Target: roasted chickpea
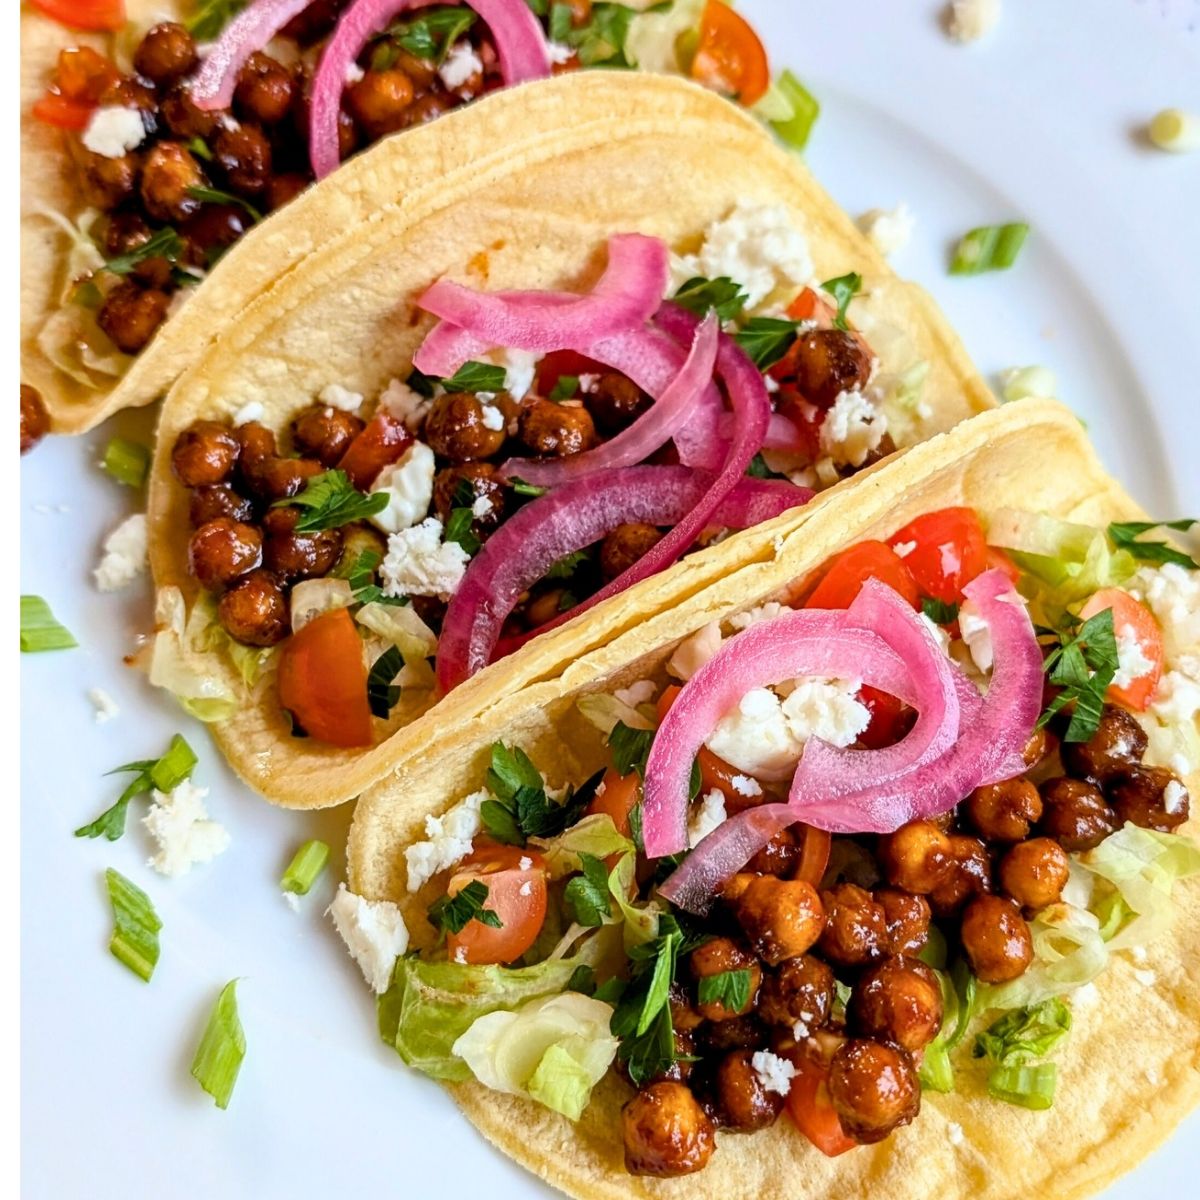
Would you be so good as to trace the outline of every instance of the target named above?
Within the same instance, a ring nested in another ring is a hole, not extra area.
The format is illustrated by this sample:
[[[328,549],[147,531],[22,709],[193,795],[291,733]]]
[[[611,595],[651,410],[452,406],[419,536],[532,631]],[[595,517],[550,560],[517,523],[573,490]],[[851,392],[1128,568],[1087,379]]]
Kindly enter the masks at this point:
[[[1190,813],[1190,796],[1182,781],[1171,771],[1166,768],[1137,766],[1131,769],[1109,785],[1109,795],[1119,820],[1161,832],[1171,832],[1187,821]]]
[[[886,915],[882,906],[875,901],[869,892],[854,884],[843,881],[821,894],[826,914],[826,923],[819,942],[819,949],[831,962],[846,966],[856,966],[875,961],[886,953],[888,938]]]
[[[160,113],[173,137],[188,140],[195,138],[207,139],[216,129],[220,120],[230,115],[228,110],[202,110],[195,105],[186,86],[179,85],[171,89],[160,101]]]
[[[894,1043],[910,1051],[919,1050],[932,1041],[940,1029],[943,1016],[942,992],[936,973],[918,958],[895,955],[866,970],[854,985],[847,1008],[847,1026],[857,1035]]]
[[[110,258],[129,253],[138,249],[151,238],[152,232],[149,225],[141,215],[134,211],[116,211],[109,216],[104,235],[104,248],[106,256]]]
[[[425,440],[437,455],[454,463],[465,463],[489,458],[499,452],[506,438],[504,417],[497,407],[483,404],[476,395],[469,393],[445,393],[434,401],[425,419],[424,432]]]
[[[1036,767],[1057,749],[1057,739],[1051,732],[1044,728],[1034,729],[1023,751],[1023,758],[1026,767],[1031,770]]]
[[[908,823],[891,834],[881,838],[878,845],[877,856],[885,877],[891,885],[916,894],[930,893],[949,871],[953,861],[953,854],[948,835],[931,822],[918,820]]]
[[[753,873],[773,875],[784,877],[791,874],[799,862],[802,852],[802,843],[791,829],[784,829],[775,834],[765,846],[754,855],[746,865],[746,870]],[[744,807],[754,807],[753,802]]]
[[[194,422],[179,434],[172,449],[172,467],[177,479],[186,487],[196,488],[221,483],[229,477],[238,461],[240,450],[239,440],[227,425],[218,421],[201,420]]]
[[[496,475],[494,466],[488,463],[469,463],[458,466],[444,468],[435,475],[433,494],[433,507],[444,522],[448,518],[460,495],[460,488],[465,483],[469,488],[474,499],[486,498],[490,503],[488,511],[482,516],[474,517],[473,528],[481,530],[495,529],[503,520],[505,511],[506,487]]]
[[[914,955],[919,953],[928,941],[931,912],[929,902],[923,897],[897,889],[883,887],[875,890],[873,894],[875,901],[882,906],[886,917],[889,953]]]
[[[166,293],[155,288],[143,288],[132,282],[126,281],[116,286],[106,297],[97,314],[97,323],[101,329],[121,351],[127,354],[136,354],[148,343],[167,316],[170,298]]]
[[[1034,838],[1017,844],[1004,855],[999,868],[1001,886],[1018,904],[1029,909],[1039,909],[1058,901],[1069,878],[1069,864],[1067,854],[1058,843],[1048,838]]]
[[[1093,848],[1118,828],[1118,820],[1099,789],[1090,783],[1064,777],[1057,777],[1042,784],[1040,790],[1043,802],[1043,815],[1038,827],[1041,834],[1056,839],[1069,853]]]
[[[302,491],[308,479],[323,471],[322,465],[314,459],[273,456],[247,459],[244,448],[241,463],[241,476],[249,492],[259,499],[271,501],[290,498]]]
[[[235,521],[227,517],[219,517],[205,523],[194,532],[189,542],[188,556],[190,573],[206,588],[215,590],[260,565],[262,561],[263,536],[256,527]]]
[[[308,176],[299,172],[285,172],[271,176],[267,184],[265,198],[269,210],[274,211],[284,206],[309,187],[312,181]]]
[[[730,906],[736,905],[749,886],[759,876],[748,872],[739,872],[730,878],[722,885],[719,893],[722,900]]]
[[[982,895],[973,900],[964,911],[961,928],[962,944],[974,974],[982,981],[988,983],[1006,982],[1021,975],[1030,964],[1033,954],[1032,939],[1029,927],[1016,903],[1008,898],[991,895]]]
[[[189,73],[195,66],[198,60],[196,45],[191,35],[183,25],[176,22],[160,22],[149,29],[134,54],[133,64],[136,71],[158,85],[168,84]]]
[[[754,956],[727,937],[715,937],[703,943],[691,952],[688,959],[690,971],[698,986],[706,979],[730,972],[748,971],[750,976],[746,1003],[739,1008],[733,1010],[719,1000],[699,1001],[696,1006],[699,1013],[710,1021],[723,1021],[746,1013],[754,1007],[762,977],[762,970]]]
[[[333,30],[342,9],[346,8],[346,0],[314,0],[304,9],[289,21],[281,30],[281,36],[295,40],[302,46],[307,46],[326,37]]]
[[[680,1082],[662,1081],[643,1087],[622,1109],[622,1126],[626,1168],[630,1174],[669,1177],[684,1175],[700,1170],[707,1164],[715,1148],[715,1130],[713,1124],[689,1089]]]
[[[200,208],[199,212],[181,225],[181,232],[197,249],[201,258],[228,247],[238,240],[249,228],[250,222],[248,214],[239,206],[228,204],[206,204]]]
[[[327,405],[318,404],[306,409],[296,417],[292,423],[293,444],[301,453],[315,458],[327,467],[335,467],[353,440],[364,429],[364,422],[352,413]]]
[[[40,393],[31,386],[22,384],[20,389],[21,399],[21,454],[24,455],[36,446],[49,431],[50,423],[48,412]]]
[[[633,422],[650,404],[649,397],[634,383],[624,375],[614,372],[605,372],[599,375],[589,391],[582,393],[582,400],[598,427],[607,434],[611,435],[623,429]]]
[[[368,137],[373,140],[406,127],[409,122],[409,109],[415,97],[413,82],[406,72],[395,67],[384,70],[367,70],[362,78],[346,89],[345,100],[351,115]]]
[[[292,72],[280,62],[260,51],[254,51],[239,72],[234,97],[235,106],[240,116],[264,125],[273,125],[283,120],[289,113],[295,98],[296,82]]]
[[[102,107],[114,106],[119,107],[136,108],[141,112],[147,133],[156,133],[157,124],[155,115],[157,110],[157,98],[154,88],[145,81],[132,76],[121,76],[107,84],[99,94],[98,103]]]
[[[920,1111],[920,1087],[911,1055],[903,1048],[857,1037],[846,1042],[835,1051],[831,1060],[828,1086],[831,1100],[845,1132],[861,1144],[871,1144],[881,1141],[897,1127],[910,1123]]]
[[[1035,785],[1026,778],[1015,778],[977,788],[965,802],[966,816],[981,836],[992,841],[1015,842],[1025,839],[1042,814],[1042,801]]]
[[[193,490],[189,505],[189,519],[192,526],[197,528],[218,517],[226,517],[238,522],[249,522],[253,516],[253,506],[249,500],[241,496],[227,483],[199,486]]]
[[[239,425],[233,432],[239,446],[239,462],[242,467],[256,467],[269,458],[277,455],[277,444],[274,432],[269,428],[256,421],[251,421]]]
[[[785,1095],[766,1088],[753,1064],[754,1050],[743,1049],[730,1052],[718,1064],[714,1080],[714,1092],[720,1123],[723,1127],[742,1132],[748,1132],[768,1127],[777,1119],[785,1103]]]
[[[219,617],[223,626],[232,637],[246,645],[273,646],[287,636],[290,626],[288,604],[278,580],[268,571],[258,568],[234,582],[221,598],[218,608]]]
[[[438,92],[431,91],[415,99],[408,110],[408,122],[409,127],[422,125],[438,118],[455,106],[453,98]]]
[[[191,189],[205,185],[205,177],[192,153],[181,143],[173,141],[162,141],[153,146],[147,153],[142,166],[141,195],[143,203],[150,216],[159,220],[174,223],[183,221],[199,212],[202,202],[189,193]]]
[[[721,1021],[705,1023],[695,1035],[706,1052],[718,1054],[735,1049],[762,1048],[768,1042],[768,1030],[754,1013]]]
[[[639,522],[621,523],[606,535],[601,544],[599,558],[602,575],[607,582],[616,579],[639,560],[662,539],[663,533],[656,526]]]
[[[1102,785],[1140,763],[1147,748],[1148,736],[1133,715],[1123,708],[1113,705],[1105,705],[1096,732],[1085,742],[1063,742],[1060,751],[1065,770],[1074,777]]]
[[[299,509],[292,507],[271,508],[263,517],[263,527],[266,537],[263,553],[264,565],[280,579],[289,580],[324,576],[334,567],[341,553],[343,534],[341,528],[305,533],[295,533],[295,527],[300,515]]]
[[[753,949],[764,962],[773,966],[804,953],[816,942],[824,926],[824,910],[816,891],[808,882],[780,880],[772,876],[761,876],[752,880],[736,903],[735,914]]]
[[[111,158],[81,148],[77,151],[80,169],[80,179],[85,197],[91,205],[106,210],[112,209],[133,195],[137,185],[139,168],[138,159],[133,153]]]
[[[212,148],[215,160],[223,172],[230,188],[237,192],[250,197],[257,197],[265,188],[272,169],[272,152],[270,142],[260,129],[251,124],[243,124],[230,128],[221,127],[214,136]]]
[[[980,839],[951,833],[948,837],[951,848],[952,860],[950,870],[929,894],[929,901],[933,912],[941,918],[957,913],[973,896],[992,892],[992,859],[987,847]]]
[[[835,329],[813,331],[798,338],[790,357],[798,389],[809,402],[823,409],[832,408],[840,393],[861,388],[870,377],[872,357],[853,333]]]
[[[824,1025],[829,1019],[834,998],[835,982],[832,970],[822,959],[807,954],[784,961],[776,970],[765,974],[759,994],[758,1013],[768,1024],[790,1028],[802,1026],[804,1036]]]
[[[591,416],[583,406],[567,401],[560,403],[534,397],[523,405],[518,423],[518,433],[522,442],[536,454],[544,456],[566,456],[591,449],[596,443],[596,432]]]
[[[673,1027],[677,1031],[692,1033],[704,1023],[704,1019],[696,1009],[684,986],[674,981],[669,990],[669,1003]]]

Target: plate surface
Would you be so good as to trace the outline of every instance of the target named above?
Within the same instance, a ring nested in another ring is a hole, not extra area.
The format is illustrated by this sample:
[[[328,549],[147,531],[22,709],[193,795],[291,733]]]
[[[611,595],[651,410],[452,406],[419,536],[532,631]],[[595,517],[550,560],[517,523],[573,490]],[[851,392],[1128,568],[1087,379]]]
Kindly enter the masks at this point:
[[[132,497],[94,467],[112,432],[150,434],[148,415],[135,413],[79,440],[53,439],[23,463],[21,591],[43,594],[82,644],[79,651],[22,660],[22,938],[24,1194],[34,1197],[210,1196],[268,1199],[342,1192],[420,1196],[483,1185],[493,1198],[552,1194],[480,1141],[435,1084],[406,1072],[373,1035],[373,1006],[322,914],[342,869],[340,857],[296,915],[282,901],[276,883],[293,848],[308,835],[343,845],[348,812],[303,817],[256,802],[225,768],[203,730],[167,709],[121,660],[149,619],[145,595],[96,593],[90,575],[102,538],[130,508]],[[955,46],[939,31],[937,4],[742,0],[780,65],[790,65],[825,103],[809,154],[814,171],[851,213],[907,201],[919,220],[916,235],[894,264],[934,292],[984,371],[1039,362],[1057,371],[1063,399],[1085,416],[1106,460],[1145,505],[1165,515],[1200,511],[1200,412],[1194,390],[1200,371],[1194,276],[1200,260],[1200,155],[1172,158],[1142,145],[1138,123],[1166,104],[1200,109],[1200,23],[1191,0],[1096,0],[1084,5],[1009,5],[993,38],[972,48]],[[234,835],[228,853],[179,881],[161,880],[143,865],[150,848],[136,819],[118,844],[73,839],[70,832],[112,803],[121,787],[101,774],[122,762],[156,755],[182,729],[201,755],[195,780],[210,789],[210,810]],[[106,955],[110,921],[102,871],[111,864],[148,888],[164,921],[162,958],[151,986],[144,985]],[[208,1010],[221,984],[236,976],[249,1050],[229,1111],[216,1110],[186,1073]],[[1029,220],[1034,232],[1014,271],[953,280],[944,271],[949,246],[973,225],[1017,218]],[[1186,1194],[1200,1164],[1200,1117],[1193,1116],[1164,1149],[1107,1193],[1111,1198]],[[111,693],[123,711],[114,722],[96,725],[85,692],[98,685]]]

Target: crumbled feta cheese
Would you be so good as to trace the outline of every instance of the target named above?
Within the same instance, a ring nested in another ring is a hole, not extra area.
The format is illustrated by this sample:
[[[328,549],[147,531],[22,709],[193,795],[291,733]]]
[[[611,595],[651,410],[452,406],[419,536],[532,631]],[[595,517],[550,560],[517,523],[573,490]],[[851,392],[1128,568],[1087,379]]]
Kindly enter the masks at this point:
[[[549,60],[552,65],[562,65],[570,61],[575,54],[575,49],[569,45],[551,40],[548,40],[546,44]]]
[[[1055,399],[1058,395],[1058,384],[1055,374],[1049,368],[1038,365],[1010,368],[1000,372],[1001,393],[1005,402],[1012,402],[1031,397]]]
[[[857,467],[862,465],[870,454],[878,448],[887,430],[886,416],[859,390],[841,392],[820,426],[820,448],[837,464]]]
[[[715,621],[708,624],[686,639],[678,646],[667,664],[667,670],[676,677],[685,681],[691,678],[721,647],[722,637],[719,624]]]
[[[578,377],[580,392],[585,395],[593,393],[597,388],[600,378],[600,374],[582,373]]]
[[[146,515],[137,514],[127,518],[106,539],[103,546],[103,555],[93,574],[99,590],[106,592],[118,590],[127,586],[145,570],[148,555]]]
[[[787,208],[782,205],[762,205],[740,202],[729,215],[708,226],[703,245],[697,254],[675,259],[672,265],[676,286],[695,276],[710,278],[727,277],[739,284],[747,296],[747,309],[754,310],[778,288],[804,286],[812,279],[814,269],[806,237],[796,226]]]
[[[913,552],[917,547],[916,541],[909,541],[905,542],[897,543],[892,547],[898,557],[905,558]]]
[[[1171,780],[1164,789],[1163,798],[1163,804],[1164,812],[1170,815],[1176,815],[1184,811],[1189,799],[1188,791],[1182,783],[1177,780]]]
[[[756,1051],[751,1057],[751,1066],[764,1090],[786,1096],[791,1088],[792,1080],[797,1072],[795,1065],[788,1059],[768,1051]]]
[[[906,204],[902,202],[893,210],[873,209],[860,216],[857,223],[860,229],[875,248],[885,257],[898,252],[909,242],[915,227],[915,218]]]
[[[492,404],[483,404],[482,409],[481,422],[484,428],[494,432],[501,431],[505,426],[505,420],[503,412]]]
[[[340,936],[374,992],[380,995],[389,987],[396,959],[407,950],[409,937],[400,909],[392,901],[370,901],[349,891],[342,882],[328,911]]]
[[[530,870],[533,864],[533,860],[530,857],[522,856],[518,861],[518,866],[520,870]]]
[[[104,690],[100,688],[93,688],[88,691],[87,695],[95,709],[95,720],[97,724],[101,724],[117,717],[120,711],[119,707],[110,695]]]
[[[480,519],[485,518],[492,512],[493,502],[489,496],[481,495],[476,497],[472,504],[471,510],[473,518]]]
[[[982,673],[988,673],[992,668],[994,659],[991,630],[987,622],[980,613],[977,607],[971,600],[966,600],[959,608],[959,626],[962,638],[966,644],[976,668]]]
[[[689,848],[694,848],[708,835],[723,823],[727,816],[724,795],[717,789],[713,789],[699,800],[693,808],[688,824],[688,838]]]
[[[299,913],[300,909],[300,898],[297,893],[289,891],[285,891],[280,893],[284,901],[293,913]]]
[[[514,400],[521,401],[532,389],[541,355],[519,350],[504,350],[495,355],[498,365],[504,366],[506,372],[505,379],[505,389]]]
[[[397,462],[382,468],[370,490],[388,495],[387,506],[369,518],[374,525],[385,533],[394,534],[411,527],[427,515],[432,498],[436,466],[434,452],[423,442],[415,441]]]
[[[1167,661],[1170,665],[1182,654],[1195,652],[1200,646],[1200,571],[1192,571],[1172,562],[1156,568],[1144,567],[1137,571],[1127,589],[1151,609],[1162,628]]]
[[[762,789],[757,780],[742,774],[733,775],[730,781],[732,787],[738,794],[750,798],[760,797],[763,793]]]
[[[859,680],[829,680],[813,677],[799,679],[781,706],[795,737],[802,742],[815,736],[835,746],[843,747],[851,745],[868,726],[871,718],[870,710],[856,698],[861,685]]]
[[[438,74],[447,89],[453,90],[463,87],[475,76],[483,72],[483,63],[470,42],[463,40],[458,42],[451,48],[438,70]]]
[[[393,378],[380,396],[380,406],[397,419],[403,422],[409,432],[415,432],[421,425],[432,404],[432,400],[420,395],[402,381]]]
[[[1119,688],[1127,688],[1134,682],[1147,676],[1154,669],[1155,663],[1146,656],[1135,632],[1127,627],[1118,631],[1115,639],[1118,659],[1118,669],[1112,680],[1112,686]]]
[[[322,403],[348,412],[355,413],[359,410],[363,402],[363,396],[347,389],[336,383],[332,383],[325,386],[318,395],[318,400]]]
[[[140,145],[146,136],[146,130],[140,111],[136,108],[117,106],[101,106],[94,111],[82,135],[82,143],[86,149],[103,157],[115,159],[120,158]]]
[[[437,595],[445,598],[453,594],[461,582],[470,558],[459,544],[442,542],[443,524],[437,517],[428,517],[418,525],[389,535],[387,555],[379,568],[385,592],[389,596],[410,595]]]
[[[150,866],[165,876],[174,877],[187,873],[194,864],[208,862],[226,849],[230,843],[230,835],[224,827],[209,818],[205,802],[209,789],[200,788],[185,780],[169,793],[153,790],[153,802],[141,822],[157,844],[158,852],[147,861]]]
[[[265,407],[261,401],[250,401],[238,408],[232,415],[233,426],[239,426],[253,422],[259,422],[265,414]]]
[[[735,709],[721,718],[707,741],[709,749],[740,771],[752,775],[772,778],[784,776],[800,757],[802,746],[783,711],[781,699],[767,688],[753,688],[744,693]]]
[[[737,631],[742,631],[758,623],[775,619],[788,610],[784,605],[777,601],[769,601],[766,603],[733,615],[729,620],[729,624]]]
[[[616,699],[622,703],[634,708],[642,704],[653,701],[657,689],[655,684],[649,680],[642,680],[631,684],[628,688],[616,689],[613,694]]]
[[[363,80],[365,76],[365,71],[357,63],[353,61],[347,65],[344,76],[345,85],[350,86]]]
[[[1159,682],[1151,708],[1154,715],[1166,725],[1178,725],[1192,721],[1200,711],[1200,671],[1194,679],[1180,669],[1165,672]]]
[[[1093,1007],[1100,1002],[1099,990],[1094,982],[1088,982],[1073,990],[1070,994],[1073,1008],[1083,1011]]]
[[[955,1122],[948,1122],[946,1127],[947,1139],[953,1146],[960,1146],[964,1143],[965,1137],[964,1131],[962,1126]]]
[[[961,43],[977,41],[989,34],[998,22],[1001,11],[1001,0],[951,0],[947,16],[947,30],[952,39]]]
[[[489,798],[489,793],[484,789],[468,796],[440,817],[429,815],[425,817],[425,831],[427,840],[410,845],[405,851],[408,874],[408,892],[417,892],[433,875],[454,865],[470,852],[473,839],[481,829],[480,809],[483,801]]]
[[[526,897],[532,894],[533,886],[530,881],[525,881],[520,886],[518,890],[519,895]]]

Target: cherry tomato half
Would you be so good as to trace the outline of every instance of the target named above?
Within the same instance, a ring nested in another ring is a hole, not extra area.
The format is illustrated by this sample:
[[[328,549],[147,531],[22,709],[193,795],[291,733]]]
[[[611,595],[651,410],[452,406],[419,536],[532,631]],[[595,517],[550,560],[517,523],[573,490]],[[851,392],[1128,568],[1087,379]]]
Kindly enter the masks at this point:
[[[478,964],[509,964],[522,956],[536,941],[545,920],[548,902],[545,861],[536,851],[511,846],[489,844],[478,848],[461,861],[449,881],[447,892],[452,897],[476,880],[489,888],[482,908],[496,913],[502,924],[494,928],[477,920],[470,920],[459,933],[447,934],[447,947],[450,961]]]
[[[383,468],[399,460],[414,440],[402,421],[381,409],[354,439],[338,464],[339,469],[345,471],[353,485],[361,491],[369,488]]]
[[[876,579],[895,590],[915,609],[920,608],[920,593],[906,562],[899,557],[891,547],[882,542],[870,540],[858,543],[834,558],[806,603],[806,607],[842,610],[850,606],[867,580]]]
[[[126,23],[124,0],[31,0],[32,5],[55,21],[74,29],[116,31]]]
[[[799,1130],[816,1148],[829,1157],[834,1157],[854,1148],[859,1144],[845,1134],[831,1100],[828,1089],[829,1067],[810,1055],[798,1053],[793,1060],[797,1068],[786,1102],[789,1115]]]
[[[572,350],[561,350],[549,353],[542,358],[538,365],[536,379],[536,388],[539,395],[548,396],[562,376],[578,376],[586,374],[602,374],[608,369],[593,359]]]
[[[1125,687],[1110,686],[1107,691],[1108,699],[1137,711],[1144,711],[1156,691],[1165,664],[1161,630],[1152,612],[1128,593],[1118,588],[1108,588],[1095,593],[1081,611],[1081,618],[1086,620],[1108,609],[1112,609],[1114,633],[1118,640],[1131,637],[1138,643],[1141,653],[1150,664],[1146,673],[1133,680]]]
[[[968,507],[951,507],[920,516],[887,540],[893,548],[911,546],[902,557],[922,593],[945,603],[957,603],[963,599],[963,588],[988,567],[988,551],[985,535],[977,514]]]
[[[871,716],[870,723],[860,736],[859,740],[866,749],[881,749],[898,741],[905,727],[902,702],[895,697],[864,684],[861,688],[857,698],[868,710]]]
[[[753,106],[766,92],[770,84],[769,64],[762,42],[743,17],[721,0],[708,0],[701,21],[698,46],[691,68],[692,78],[710,88],[735,98],[745,107]]]
[[[586,811],[588,815],[604,814],[609,816],[618,831],[627,837],[631,836],[630,815],[641,798],[641,780],[636,770],[623,777],[614,769],[608,769]]]
[[[86,128],[96,107],[94,104],[72,100],[54,91],[49,91],[32,105],[31,111],[34,118],[43,123],[57,128],[75,131],[81,131]]]

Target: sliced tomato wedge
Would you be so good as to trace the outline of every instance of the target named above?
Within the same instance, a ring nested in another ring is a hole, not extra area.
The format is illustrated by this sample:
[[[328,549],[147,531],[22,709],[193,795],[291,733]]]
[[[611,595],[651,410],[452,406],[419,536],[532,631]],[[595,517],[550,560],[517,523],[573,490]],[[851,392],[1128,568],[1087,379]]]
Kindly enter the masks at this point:
[[[889,546],[904,548],[903,561],[919,586],[921,593],[946,603],[961,602],[965,585],[982,573],[988,565],[988,549],[983,529],[976,512],[966,507],[953,507],[922,515],[888,539]]]
[[[552,391],[561,377],[603,373],[609,369],[595,360],[572,350],[562,350],[549,353],[537,364],[536,387],[539,395],[546,396]]]
[[[126,20],[124,0],[30,0],[33,6],[52,19],[68,27],[75,29],[106,31],[116,31],[124,25]]]
[[[80,46],[64,48],[59,54],[54,77],[54,90],[71,100],[93,104],[98,103],[107,87],[120,81],[121,73],[113,62],[90,47]]]
[[[383,468],[399,460],[414,439],[401,420],[382,410],[377,412],[349,446],[338,464],[338,468],[345,471],[351,483],[360,490],[369,489]]]
[[[870,723],[859,737],[859,741],[868,749],[880,749],[895,744],[904,730],[903,703],[897,698],[864,684],[861,688],[857,698],[867,708],[871,715]]]
[[[81,131],[86,128],[96,107],[93,103],[72,100],[57,92],[50,90],[30,107],[33,117],[43,123],[57,128],[75,131]]]
[[[844,1132],[828,1091],[829,1066],[806,1054],[799,1054],[792,1059],[798,1071],[793,1078],[786,1102],[789,1115],[799,1130],[816,1148],[829,1157],[835,1157],[859,1145]]]
[[[849,608],[867,579],[876,579],[895,590],[915,609],[920,608],[920,592],[911,572],[906,564],[889,545],[879,541],[868,540],[856,544],[834,558],[806,603],[806,607],[839,610]]]
[[[636,771],[624,777],[610,768],[605,775],[586,811],[588,815],[604,814],[610,817],[616,829],[626,837],[631,836],[630,814],[641,799],[641,781]]]
[[[818,329],[833,329],[836,310],[825,301],[814,289],[805,288],[786,310],[786,314],[790,319],[798,321],[815,321]]]
[[[1128,593],[1118,588],[1107,588],[1094,594],[1081,611],[1081,618],[1086,620],[1108,609],[1112,609],[1114,632],[1118,640],[1131,638],[1136,641],[1142,655],[1148,662],[1146,673],[1134,679],[1125,687],[1109,686],[1106,696],[1112,701],[1137,711],[1144,711],[1156,692],[1164,667],[1164,653],[1161,629],[1151,611]]]
[[[765,48],[750,24],[729,5],[718,0],[708,0],[701,19],[698,45],[691,69],[691,77],[706,86],[736,99],[745,107],[753,106],[770,87],[770,72]]]
[[[369,746],[373,740],[370,710],[366,691],[368,674],[361,641],[349,611],[342,608],[324,614],[312,620],[282,644],[278,670],[279,699],[283,707],[292,713],[303,730],[313,738],[343,748]]]
[[[447,892],[452,898],[474,880],[483,883],[489,891],[482,908],[496,913],[501,923],[499,927],[493,927],[476,920],[469,921],[460,932],[447,934],[447,948],[450,961],[477,964],[508,964],[519,958],[534,944],[544,924],[548,901],[545,859],[537,852],[519,847],[487,844],[476,849],[459,864],[449,881]]]

